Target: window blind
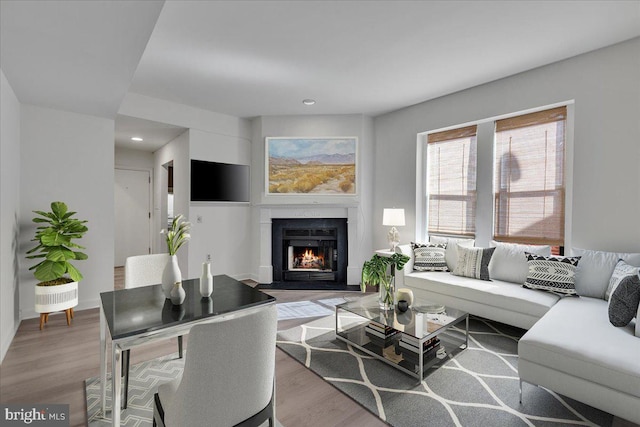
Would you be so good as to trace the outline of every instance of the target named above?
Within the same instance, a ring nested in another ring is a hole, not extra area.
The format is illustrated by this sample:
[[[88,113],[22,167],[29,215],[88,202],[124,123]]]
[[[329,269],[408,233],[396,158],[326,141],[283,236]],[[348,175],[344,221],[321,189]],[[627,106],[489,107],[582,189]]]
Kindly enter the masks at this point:
[[[475,236],[476,183],[477,149],[476,136],[477,128],[475,125],[467,127],[435,133],[428,135],[427,153],[428,234],[442,234],[468,236]]]
[[[497,121],[495,134],[494,195],[495,208],[494,240],[533,244],[564,245],[565,203],[564,149],[565,143],[566,106]]]

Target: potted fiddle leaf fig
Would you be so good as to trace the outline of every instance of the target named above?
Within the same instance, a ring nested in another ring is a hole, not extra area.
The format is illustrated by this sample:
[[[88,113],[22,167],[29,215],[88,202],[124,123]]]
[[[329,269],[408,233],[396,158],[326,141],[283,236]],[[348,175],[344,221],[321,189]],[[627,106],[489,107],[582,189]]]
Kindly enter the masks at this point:
[[[67,324],[73,315],[72,308],[78,304],[78,282],[84,277],[72,262],[88,259],[87,255],[79,250],[84,248],[73,241],[81,238],[89,230],[85,225],[87,221],[74,218],[76,212],[70,211],[65,203],[58,201],[51,203],[51,212],[34,211],[37,215],[32,221],[38,225],[33,241],[37,244],[27,252],[27,258],[41,260],[29,269],[34,271],[34,276],[40,281],[36,286],[36,292],[35,306],[36,312],[41,313],[40,324],[40,329],[48,319],[48,313],[64,310],[67,315]]]

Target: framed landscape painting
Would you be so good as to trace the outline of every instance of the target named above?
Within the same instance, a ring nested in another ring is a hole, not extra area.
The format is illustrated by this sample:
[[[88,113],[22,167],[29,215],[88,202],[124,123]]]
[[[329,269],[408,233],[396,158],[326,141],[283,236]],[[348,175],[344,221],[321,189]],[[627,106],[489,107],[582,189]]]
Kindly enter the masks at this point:
[[[356,169],[357,137],[302,138],[284,137],[268,137],[266,141],[266,194],[298,195],[302,194],[317,195],[330,195],[334,196],[345,195],[352,196],[356,194]]]

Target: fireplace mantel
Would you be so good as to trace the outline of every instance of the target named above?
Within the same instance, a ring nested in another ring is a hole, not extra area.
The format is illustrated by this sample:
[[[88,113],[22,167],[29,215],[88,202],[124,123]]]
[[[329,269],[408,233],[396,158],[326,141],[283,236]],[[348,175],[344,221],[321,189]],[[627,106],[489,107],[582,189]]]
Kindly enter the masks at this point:
[[[359,258],[356,256],[358,248],[357,243],[359,234],[359,209],[357,205],[352,206],[326,205],[259,205],[260,215],[260,262],[258,276],[259,283],[266,284],[271,284],[273,280],[272,251],[272,219],[321,218],[347,218],[348,252],[347,283],[357,285],[360,278],[360,266],[354,266],[353,262]]]

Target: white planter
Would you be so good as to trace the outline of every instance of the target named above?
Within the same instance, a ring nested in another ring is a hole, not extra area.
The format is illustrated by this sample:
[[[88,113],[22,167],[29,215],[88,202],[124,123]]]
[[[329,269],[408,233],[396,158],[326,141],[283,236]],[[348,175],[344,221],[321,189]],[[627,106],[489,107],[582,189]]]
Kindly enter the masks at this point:
[[[54,286],[35,286],[35,311],[38,313],[51,313],[59,311],[63,311],[77,306],[78,302],[78,282],[72,282],[66,284]]]

